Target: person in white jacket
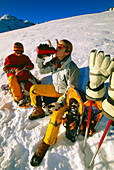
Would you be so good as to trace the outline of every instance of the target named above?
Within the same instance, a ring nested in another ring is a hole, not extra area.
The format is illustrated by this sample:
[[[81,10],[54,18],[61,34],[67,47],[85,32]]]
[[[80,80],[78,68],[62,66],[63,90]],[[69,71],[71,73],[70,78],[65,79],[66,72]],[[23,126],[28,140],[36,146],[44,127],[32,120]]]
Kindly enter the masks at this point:
[[[38,119],[39,118],[43,118],[45,115],[44,111],[42,108],[41,96],[52,97],[56,97],[58,98],[63,95],[66,91],[68,87],[68,86],[72,86],[78,88],[78,82],[80,74],[80,70],[77,66],[71,59],[71,54],[73,47],[71,43],[67,40],[61,40],[57,45],[56,52],[56,56],[50,61],[45,64],[44,65],[45,59],[45,55],[39,54],[37,56],[37,63],[39,70],[40,73],[42,74],[46,74],[52,72],[52,77],[53,83],[52,85],[48,84],[43,84],[33,85],[30,90],[30,94],[31,102],[34,107],[34,111],[33,112],[29,117],[30,120]],[[40,45],[45,51],[45,43],[44,45]]]
[[[39,54],[41,55],[38,55],[37,63],[41,74],[52,72],[53,85],[49,85],[43,84],[33,85],[30,90],[31,103],[35,106],[35,111],[28,118],[32,120],[46,116],[45,115],[42,106],[40,96],[55,97],[61,97],[61,99],[60,100],[56,102],[51,104],[52,109],[50,109],[52,113],[50,118],[50,122],[48,124],[47,130],[45,134],[45,136],[37,150],[33,156],[30,162],[32,166],[38,166],[42,160],[46,153],[50,145],[52,145],[56,142],[59,130],[60,125],[62,121],[62,117],[64,114],[67,108],[66,103],[66,97],[68,89],[72,86],[77,89],[78,89],[78,83],[80,74],[80,70],[77,66],[71,59],[71,53],[73,48],[71,43],[67,40],[61,40],[57,45],[55,58],[45,64],[44,63],[45,59],[43,58],[46,56]]]

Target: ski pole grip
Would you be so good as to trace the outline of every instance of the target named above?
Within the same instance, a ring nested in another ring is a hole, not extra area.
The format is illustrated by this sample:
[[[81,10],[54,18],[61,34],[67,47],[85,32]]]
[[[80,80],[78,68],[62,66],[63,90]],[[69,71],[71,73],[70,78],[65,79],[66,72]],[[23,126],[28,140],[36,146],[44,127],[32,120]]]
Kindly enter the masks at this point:
[[[38,56],[40,54],[47,55],[51,55],[56,53],[56,50],[55,49],[51,47],[48,49],[40,49],[37,45],[36,51]]]

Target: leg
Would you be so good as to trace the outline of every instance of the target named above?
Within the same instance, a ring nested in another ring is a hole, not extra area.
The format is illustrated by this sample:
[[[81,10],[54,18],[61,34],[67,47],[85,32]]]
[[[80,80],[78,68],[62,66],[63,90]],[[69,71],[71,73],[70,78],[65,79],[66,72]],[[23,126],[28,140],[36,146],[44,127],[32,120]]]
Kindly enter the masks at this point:
[[[45,136],[43,140],[39,146],[37,150],[34,154],[32,158],[30,163],[31,163],[32,166],[38,166],[41,162],[45,155],[50,145],[53,145],[56,141],[59,130],[60,125],[62,120],[62,117],[66,109],[66,106],[63,107],[57,111],[54,111],[51,116],[50,121],[48,125],[47,130]]]
[[[47,85],[43,84],[39,84],[37,85],[33,85],[30,90],[30,96],[32,105],[34,105],[34,111],[29,117],[30,120],[34,120],[39,118],[43,118],[45,116],[44,111],[42,108],[42,104],[40,95],[41,96],[54,97],[59,97],[62,95],[60,94],[55,91],[55,89],[54,85]]]
[[[55,144],[59,130],[60,125],[62,121],[62,116],[64,115],[66,108],[66,106],[65,106],[61,108],[57,111],[54,111],[51,116],[50,118],[50,122],[49,122],[45,136],[43,141],[47,144],[50,145],[51,145]]]
[[[12,75],[8,77],[8,83],[11,90],[13,96],[16,101],[18,101],[23,97],[23,93],[22,93],[20,85],[18,83],[17,78],[13,75]]]
[[[30,90],[30,96],[32,105],[35,105],[33,106],[38,105],[37,101],[36,97],[37,99],[37,96],[41,96],[52,97],[59,97],[63,94],[59,94],[59,93],[55,91],[55,89],[54,85],[39,84],[37,85],[33,85]]]

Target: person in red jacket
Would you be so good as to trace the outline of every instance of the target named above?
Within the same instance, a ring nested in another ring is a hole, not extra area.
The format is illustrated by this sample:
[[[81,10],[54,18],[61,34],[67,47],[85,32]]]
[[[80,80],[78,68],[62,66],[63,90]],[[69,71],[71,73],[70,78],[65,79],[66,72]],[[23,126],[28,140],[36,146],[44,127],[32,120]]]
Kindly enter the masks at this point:
[[[24,50],[24,49],[23,45],[19,42],[16,42],[14,45],[14,49],[15,53],[11,54],[5,58],[4,67],[3,69],[4,71],[7,75],[8,79],[8,83],[10,88],[15,101],[16,102],[17,102],[19,106],[26,106],[29,102],[27,97],[23,94],[20,86],[17,79],[16,74],[17,73],[22,69],[26,69],[30,70],[34,68],[34,65],[29,58],[29,57],[23,54]],[[25,77],[27,76],[25,75],[24,75]]]

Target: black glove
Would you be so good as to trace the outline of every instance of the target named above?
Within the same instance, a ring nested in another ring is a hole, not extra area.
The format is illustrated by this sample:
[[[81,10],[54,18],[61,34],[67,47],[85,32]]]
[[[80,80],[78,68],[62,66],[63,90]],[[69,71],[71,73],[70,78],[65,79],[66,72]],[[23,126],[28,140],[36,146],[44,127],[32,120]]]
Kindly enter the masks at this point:
[[[41,45],[37,46],[36,50],[37,52],[37,56],[38,58],[42,58],[46,56],[49,56],[55,53],[56,53],[56,51],[54,47],[51,47],[47,44],[39,44]]]

